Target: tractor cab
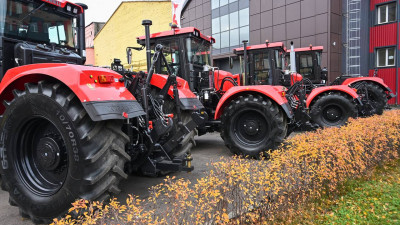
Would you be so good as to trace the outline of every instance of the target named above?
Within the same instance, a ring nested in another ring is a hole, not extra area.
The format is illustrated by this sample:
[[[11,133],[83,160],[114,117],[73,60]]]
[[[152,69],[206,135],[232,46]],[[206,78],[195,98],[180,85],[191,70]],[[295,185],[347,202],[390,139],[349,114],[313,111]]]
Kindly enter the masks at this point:
[[[325,84],[327,80],[327,70],[321,68],[321,59],[323,48],[323,46],[314,46],[310,45],[309,47],[302,48],[298,48],[294,49],[296,62],[297,73],[301,74],[305,78],[309,79],[315,84]],[[286,61],[290,63],[290,54],[291,50],[289,49],[286,54]]]
[[[283,85],[284,81],[283,71],[287,69],[287,64],[285,60],[286,48],[282,42],[272,43],[267,42],[264,44],[247,46],[247,43],[244,43],[245,47],[234,49],[234,53],[240,57],[242,74],[244,74],[244,83],[247,85]],[[243,67],[247,64],[247,68]],[[247,70],[249,75],[247,75]]]
[[[156,44],[160,44],[164,47],[163,52],[172,71],[176,76],[180,77],[189,82],[190,89],[199,94],[204,88],[210,88],[210,73],[209,71],[212,63],[211,60],[211,47],[215,40],[211,37],[203,35],[199,30],[193,27],[181,28],[172,27],[172,30],[150,34],[150,41],[151,51],[153,55]],[[155,69],[155,73],[163,74],[167,74],[167,66],[160,61],[156,63]],[[139,45],[145,46],[145,36],[136,38]]]
[[[2,0],[0,3],[0,79],[2,79],[6,71],[14,67],[31,64],[44,63],[65,63],[83,65],[85,61],[85,31],[84,10],[88,7],[82,4],[75,4],[62,0],[39,0],[35,1],[29,0]]]

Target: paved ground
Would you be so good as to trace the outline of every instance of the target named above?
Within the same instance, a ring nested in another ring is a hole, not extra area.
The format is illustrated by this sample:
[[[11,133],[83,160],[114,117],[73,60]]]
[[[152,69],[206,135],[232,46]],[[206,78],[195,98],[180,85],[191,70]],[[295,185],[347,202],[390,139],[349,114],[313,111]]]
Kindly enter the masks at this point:
[[[175,176],[178,178],[187,178],[193,181],[203,176],[203,175],[208,169],[206,164],[213,161],[218,161],[221,156],[231,156],[231,154],[224,144],[218,132],[200,137],[196,137],[197,146],[192,150],[193,160],[194,171],[190,173],[178,173],[170,174],[170,176]],[[165,178],[150,178],[146,177],[130,176],[128,180],[122,182],[120,186],[122,191],[117,197],[121,202],[125,202],[125,200],[129,194],[134,194],[144,198],[148,196],[148,188],[161,182]],[[20,217],[17,208],[13,207],[8,204],[8,193],[0,190],[0,224],[11,225],[23,225],[32,224],[29,220],[25,220]]]

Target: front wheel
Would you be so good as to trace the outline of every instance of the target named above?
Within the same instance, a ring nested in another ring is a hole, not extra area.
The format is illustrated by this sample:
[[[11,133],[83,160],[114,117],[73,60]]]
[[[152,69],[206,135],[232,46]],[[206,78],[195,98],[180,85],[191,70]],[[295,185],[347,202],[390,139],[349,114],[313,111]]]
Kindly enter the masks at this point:
[[[221,136],[225,142],[225,145],[229,148],[231,152],[235,154],[253,157],[259,157],[261,153],[266,153],[268,150],[276,148],[283,140],[286,136],[287,130],[287,126],[286,119],[279,107],[269,99],[265,99],[261,96],[245,95],[233,100],[229,106],[225,109],[221,119],[222,127]]]
[[[127,177],[123,170],[125,162],[131,159],[125,152],[124,146],[128,141],[128,137],[121,131],[122,121],[93,122],[74,93],[60,83],[39,82],[39,84],[26,84],[24,91],[14,90],[14,100],[5,103],[6,107],[1,125],[1,139],[2,188],[9,192],[9,203],[20,208],[20,212],[23,217],[31,218],[35,223],[48,223],[53,218],[60,216],[71,207],[71,203],[80,198],[90,200],[106,200],[112,194],[119,193],[118,184],[120,180]]]
[[[313,122],[317,123],[321,127],[338,127],[343,125],[347,122],[350,117],[357,117],[357,112],[356,105],[346,96],[340,93],[330,93],[320,97],[311,107],[311,112],[310,110],[311,117]]]

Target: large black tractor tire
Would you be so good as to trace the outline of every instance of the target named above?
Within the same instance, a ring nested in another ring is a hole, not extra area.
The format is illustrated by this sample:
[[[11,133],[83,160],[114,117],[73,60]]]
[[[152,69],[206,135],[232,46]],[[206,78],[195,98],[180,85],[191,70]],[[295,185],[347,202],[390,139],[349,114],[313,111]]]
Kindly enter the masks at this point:
[[[362,99],[363,103],[365,106],[360,114],[360,115],[367,116],[371,116],[375,114],[382,115],[387,104],[388,100],[385,91],[378,85],[371,83],[364,83],[362,88],[357,89],[357,94],[359,94]],[[364,96],[367,94],[368,92],[368,96]]]
[[[234,155],[235,154],[257,158],[262,154],[267,156],[267,150],[274,149],[281,143],[282,143],[287,133],[287,124],[286,117],[277,104],[268,99],[258,95],[244,95],[246,96],[241,96],[231,102],[229,106],[225,109],[221,118],[221,135],[226,145]]]
[[[52,83],[43,81],[36,84],[26,83],[24,91],[13,90],[14,98],[8,102],[4,102],[6,109],[2,117],[0,142],[2,173],[2,189],[9,192],[9,204],[19,207],[21,216],[32,219],[34,223],[49,223],[53,218],[61,216],[71,207],[71,203],[78,199],[97,200],[102,201],[119,192],[118,184],[121,179],[128,178],[124,171],[124,163],[131,159],[125,152],[125,145],[128,141],[128,137],[121,131],[122,121],[93,122],[74,93],[60,83]]]
[[[196,145],[194,137],[196,136],[197,132],[195,129],[183,137],[181,139],[177,147],[169,152],[170,156],[175,157],[180,157],[190,152],[192,148]],[[163,114],[174,114],[174,127],[165,139],[166,142],[171,138],[175,136],[175,135],[181,128],[177,122],[176,105],[175,101],[169,96],[167,96],[162,107]],[[191,121],[192,119],[191,115],[191,111],[181,111],[181,120],[184,125]],[[157,96],[160,90],[157,88],[153,87],[152,94],[153,96]]]
[[[174,157],[180,157],[190,152],[191,150],[196,144],[194,137],[196,136],[197,132],[195,129],[183,137],[178,146],[171,152],[170,152],[173,156]],[[163,106],[163,110],[165,114],[172,114],[176,117],[175,103],[173,101],[167,100]],[[190,112],[186,111],[182,111],[181,116],[181,120],[183,124],[186,124],[192,120],[192,118]],[[177,120],[175,120],[174,127],[168,136],[169,137],[173,137],[180,128],[177,123]]]
[[[357,111],[356,104],[351,101],[348,97],[340,93],[336,93],[332,92],[334,93],[325,94],[315,101],[311,107],[310,113],[312,121],[319,125],[321,127],[338,127],[343,125],[347,122],[350,117],[357,117]]]

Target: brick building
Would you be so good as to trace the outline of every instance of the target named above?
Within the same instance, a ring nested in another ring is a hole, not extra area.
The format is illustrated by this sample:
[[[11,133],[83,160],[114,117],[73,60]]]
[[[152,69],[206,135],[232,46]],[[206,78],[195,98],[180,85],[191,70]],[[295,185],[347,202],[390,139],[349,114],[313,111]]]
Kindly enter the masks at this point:
[[[94,65],[95,63],[94,41],[94,39],[98,33],[103,27],[106,24],[103,22],[93,22],[91,23],[85,27],[85,33],[86,53],[86,65]]]

